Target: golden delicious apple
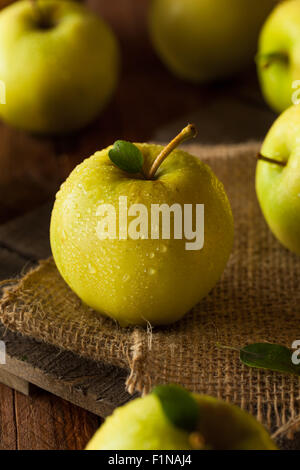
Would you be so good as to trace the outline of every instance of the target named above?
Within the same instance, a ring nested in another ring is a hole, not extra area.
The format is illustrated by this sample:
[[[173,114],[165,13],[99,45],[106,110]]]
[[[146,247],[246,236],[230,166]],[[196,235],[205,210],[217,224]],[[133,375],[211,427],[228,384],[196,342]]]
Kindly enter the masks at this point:
[[[205,395],[190,394],[190,400],[186,399],[183,404],[184,391],[179,393],[176,386],[170,385],[157,388],[163,390],[163,401],[158,393],[152,393],[143,398],[138,398],[115,410],[95,434],[87,446],[87,450],[190,450],[194,449],[227,450],[273,450],[277,448],[262,425],[257,422],[252,416],[235,406]],[[185,425],[190,422],[190,413],[195,413],[195,429]],[[190,401],[195,401],[195,407]]]
[[[209,167],[197,158],[183,151],[172,149],[189,134],[192,127],[188,127],[165,148],[157,145],[121,143],[125,149],[125,154],[120,156],[127,158],[133,148],[131,163],[137,153],[144,161],[143,174],[125,172],[126,162],[119,162],[123,169],[115,165],[108,156],[113,154],[113,147],[97,152],[78,166],[71,174],[58,192],[52,214],[50,235],[53,256],[61,275],[78,296],[88,305],[98,311],[115,319],[122,325],[150,323],[154,325],[171,323],[179,319],[207,294],[213,288],[223,272],[232,248],[233,238],[233,220],[230,205],[223,186]],[[192,222],[196,220],[199,230],[192,229]],[[104,217],[106,210],[111,212]]]
[[[257,68],[263,94],[267,103],[276,111],[280,113],[293,104],[294,94],[296,100],[299,101],[300,73],[300,2],[297,0],[289,0],[280,3],[273,11],[268,18],[265,23],[260,34],[257,58]]]
[[[203,82],[218,79],[232,75],[253,62],[260,28],[267,16],[276,3],[276,0],[152,0],[149,16],[149,29],[153,44],[157,52],[163,61],[175,74],[184,79],[196,82]]]
[[[0,117],[11,125],[29,131],[46,134],[70,132],[85,126],[103,109],[114,91],[117,82],[119,63],[119,49],[115,38],[111,30],[102,20],[79,3],[63,0],[44,0],[34,3],[28,0],[22,0],[11,5],[0,12],[0,80],[5,89],[5,104],[0,104]]]
[[[256,176],[256,189],[258,198],[262,211],[269,226],[273,233],[284,246],[290,250],[300,255],[300,148],[299,144],[300,140],[300,105],[294,105],[286,110],[275,122],[268,133],[262,146],[260,160],[257,165]]]

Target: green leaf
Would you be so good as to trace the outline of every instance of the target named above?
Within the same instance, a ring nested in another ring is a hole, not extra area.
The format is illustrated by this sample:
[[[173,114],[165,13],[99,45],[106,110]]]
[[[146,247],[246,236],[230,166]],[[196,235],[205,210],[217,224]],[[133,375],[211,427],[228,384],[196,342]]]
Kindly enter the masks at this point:
[[[183,388],[176,385],[162,385],[154,388],[152,392],[154,394],[159,398],[165,415],[174,426],[189,432],[195,431],[197,426],[198,418],[198,405],[192,394],[188,392]]]
[[[129,142],[119,140],[114,143],[113,148],[109,152],[109,157],[112,162],[118,167],[123,170],[129,173],[138,173],[142,171],[143,165],[143,155],[139,148],[135,145]]]
[[[293,364],[292,359],[293,351],[283,346],[277,344],[263,343],[254,343],[256,344],[251,344],[244,347],[240,350],[240,360],[247,366],[256,368],[272,370],[273,371],[287,373],[296,375],[300,375],[300,365]]]

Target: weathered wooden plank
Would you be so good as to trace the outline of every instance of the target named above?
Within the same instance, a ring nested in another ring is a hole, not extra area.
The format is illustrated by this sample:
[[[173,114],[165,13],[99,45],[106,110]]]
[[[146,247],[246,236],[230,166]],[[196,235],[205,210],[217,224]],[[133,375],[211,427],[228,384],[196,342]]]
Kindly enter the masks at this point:
[[[29,213],[15,219],[0,226],[0,253],[5,251],[7,251],[16,258],[18,256],[20,260],[20,264],[24,264],[24,260],[27,262],[33,262],[47,257],[51,254],[49,239],[49,232],[50,218],[52,206],[52,202],[44,205]],[[9,268],[8,263],[4,263],[0,261],[0,266],[3,264]]]
[[[13,251],[11,248],[8,248],[1,244],[0,240],[0,280],[13,278],[19,275],[21,271],[25,268],[30,265],[30,261],[26,258]]]
[[[0,338],[6,343],[6,364],[0,366],[0,370],[7,372],[67,400],[100,416],[104,417],[111,413],[115,407],[127,402],[131,397],[125,390],[124,384],[127,376],[127,371],[81,358],[72,353],[60,350],[54,347],[7,331],[0,324]]]
[[[15,423],[15,415],[14,408],[15,402],[14,398],[16,393],[8,387],[0,383],[0,450],[17,450],[17,429]]]
[[[17,430],[17,448],[20,450],[32,449],[30,450],[70,450],[83,449],[90,438],[99,426],[101,422],[100,418],[78,407],[73,406],[68,402],[46,392],[39,392],[41,393],[28,397],[15,392],[15,419]]]
[[[189,122],[195,123],[199,132],[196,141],[203,144],[219,144],[238,143],[251,140],[263,140],[266,134],[276,117],[276,115],[265,106],[257,89],[237,92],[235,97],[228,84],[228,95],[215,89],[213,95],[208,97],[205,105],[196,110],[171,121],[165,126],[158,129],[154,135],[154,141],[166,142]]]
[[[31,393],[32,393],[32,388],[33,386],[28,381],[21,378],[5,370],[5,366],[1,365],[3,366],[0,366],[0,383],[1,383],[27,396]]]

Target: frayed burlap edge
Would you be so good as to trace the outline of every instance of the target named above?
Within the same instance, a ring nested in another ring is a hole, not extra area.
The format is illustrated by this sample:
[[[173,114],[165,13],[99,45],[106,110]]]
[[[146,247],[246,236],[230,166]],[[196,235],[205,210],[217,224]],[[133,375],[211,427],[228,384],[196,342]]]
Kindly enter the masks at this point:
[[[77,348],[78,335],[73,336],[74,332],[72,330],[68,338],[68,332],[62,325],[61,332],[57,333],[57,328],[52,336],[49,328],[45,328],[44,318],[48,315],[46,309],[41,313],[42,306],[33,302],[29,305],[22,302],[28,293],[26,283],[34,275],[38,274],[50,265],[54,265],[53,257],[45,260],[40,260],[37,266],[29,269],[21,278],[7,279],[0,282],[0,287],[3,293],[0,305],[0,319],[7,328],[12,331],[21,333],[26,336],[52,344],[60,348],[69,350],[83,357],[97,361],[102,361],[125,369],[129,371],[129,375],[126,381],[126,388],[131,395],[137,391],[144,395],[150,391],[152,387],[152,382],[149,374],[147,374],[146,361],[147,353],[151,340],[151,328],[147,329],[148,338],[145,344],[144,340],[145,330],[140,327],[129,327],[125,329],[120,328],[118,324],[109,319],[99,316],[100,320],[110,322],[117,331],[125,331],[125,341],[122,342],[121,353],[119,354],[112,350],[108,351],[109,343],[109,339],[105,340],[105,347],[102,352],[100,347],[89,348],[81,342]],[[77,298],[78,307],[84,310],[91,310],[82,304],[79,298]],[[40,311],[40,319],[35,316],[36,310]],[[38,332],[38,339],[35,333],[33,332]],[[25,304],[25,310],[22,309]]]

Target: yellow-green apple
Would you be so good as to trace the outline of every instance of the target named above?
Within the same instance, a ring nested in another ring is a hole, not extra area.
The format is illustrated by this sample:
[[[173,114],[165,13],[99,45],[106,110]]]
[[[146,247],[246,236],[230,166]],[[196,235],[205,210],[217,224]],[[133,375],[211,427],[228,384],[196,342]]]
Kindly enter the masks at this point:
[[[300,108],[297,104],[286,110],[274,123],[266,137],[259,156],[260,160],[257,165],[256,178],[256,189],[258,198],[262,211],[269,226],[273,233],[284,246],[290,250],[300,255]]]
[[[205,395],[192,394],[174,385],[155,387],[152,393],[143,398],[138,398],[121,407],[116,409],[95,434],[87,446],[87,450],[228,450],[276,450],[275,446],[264,427],[249,414],[235,406]]]
[[[179,319],[212,289],[223,272],[232,248],[233,236],[233,220],[230,205],[223,186],[209,167],[194,156],[174,148],[195,133],[194,127],[190,124],[166,148],[156,145],[130,143],[118,140],[114,146],[97,152],[78,166],[71,174],[58,192],[52,214],[50,235],[53,256],[63,278],[81,299],[96,310],[115,319],[122,325],[150,323],[154,325],[171,323]],[[141,165],[141,172],[137,173],[139,161]],[[188,230],[193,222],[193,233]]]
[[[149,29],[153,44],[160,57],[173,72],[181,78],[195,82],[204,82],[230,76],[250,64],[253,59],[257,45],[257,40],[261,26],[275,4],[277,0],[152,0],[149,15]]]
[[[34,3],[28,0],[23,0],[10,5],[0,13],[0,81],[5,84],[6,104],[0,105],[0,117],[12,125],[31,132],[48,134],[70,132],[82,127],[89,123],[107,103],[116,86],[119,66],[119,49],[115,38],[109,27],[98,17],[81,4],[64,0],[44,0]]]
[[[257,59],[257,68],[263,94],[268,104],[276,111],[280,113],[293,104],[293,96],[298,94],[297,88],[299,88],[300,84],[299,80],[300,76],[300,2],[297,0],[287,0],[279,4],[270,15],[264,25],[260,35]]]

